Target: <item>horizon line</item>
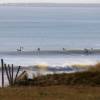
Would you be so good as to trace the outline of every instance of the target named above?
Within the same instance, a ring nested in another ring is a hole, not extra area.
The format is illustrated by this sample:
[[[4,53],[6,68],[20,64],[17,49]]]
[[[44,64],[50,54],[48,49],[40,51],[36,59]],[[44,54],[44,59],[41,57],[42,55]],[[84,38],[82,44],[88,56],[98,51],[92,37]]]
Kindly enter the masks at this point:
[[[65,6],[81,6],[79,7],[84,6],[89,7],[87,6],[94,7],[100,7],[100,3],[48,3],[44,2],[46,3],[39,2],[41,3],[36,2],[38,3],[26,3],[22,2],[20,3],[0,3],[0,7],[1,5],[6,6],[8,6],[6,5],[11,6],[48,6],[49,7],[56,6],[60,7],[59,6],[63,7],[63,6],[67,7]]]

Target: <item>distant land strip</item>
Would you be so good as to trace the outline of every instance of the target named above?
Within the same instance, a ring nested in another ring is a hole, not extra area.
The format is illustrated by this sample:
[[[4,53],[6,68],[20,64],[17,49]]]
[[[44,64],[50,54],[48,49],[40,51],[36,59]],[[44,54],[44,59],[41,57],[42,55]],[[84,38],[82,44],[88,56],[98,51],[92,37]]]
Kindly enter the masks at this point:
[[[69,55],[70,54],[83,54],[90,55],[94,54],[92,55],[96,54],[100,54],[100,49],[94,49],[90,48],[92,49],[82,49],[84,50],[80,49],[74,49],[68,50],[70,49],[55,50],[39,50],[27,51],[21,50],[23,51],[10,51],[0,52],[0,54],[9,55],[56,55],[61,54],[59,55],[64,54],[65,56],[65,54]]]
[[[100,3],[92,3],[94,4],[90,3],[0,3],[0,6],[27,6],[25,7],[29,6],[32,7],[30,6],[35,7],[100,7]]]

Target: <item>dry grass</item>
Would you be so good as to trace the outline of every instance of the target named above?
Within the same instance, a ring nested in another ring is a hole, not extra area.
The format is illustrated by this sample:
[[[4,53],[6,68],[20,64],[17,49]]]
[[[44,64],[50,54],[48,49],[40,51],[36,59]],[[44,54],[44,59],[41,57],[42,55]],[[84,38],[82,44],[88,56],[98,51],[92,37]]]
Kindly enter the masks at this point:
[[[95,64],[97,65],[91,66],[90,65],[89,71],[92,72],[100,72],[100,63]]]
[[[18,83],[14,87],[0,88],[0,100],[100,100],[100,64],[98,64],[92,67],[94,68],[89,69],[89,71],[76,73],[68,74],[55,74],[51,75],[39,76],[38,77],[33,79],[34,80],[29,80],[27,79]]]
[[[77,85],[92,86],[100,86],[100,72],[93,72],[87,71],[85,72],[80,72],[76,73],[64,74],[66,73],[60,74],[56,74],[41,76],[39,76],[31,80],[28,79],[24,80],[17,81],[15,84],[15,86],[49,86],[60,85],[64,85],[68,86],[69,85],[74,85],[72,86]]]
[[[69,86],[59,85],[61,86],[56,86],[40,87],[22,87],[8,88],[0,89],[0,100],[100,100],[100,87],[85,87],[73,86]]]

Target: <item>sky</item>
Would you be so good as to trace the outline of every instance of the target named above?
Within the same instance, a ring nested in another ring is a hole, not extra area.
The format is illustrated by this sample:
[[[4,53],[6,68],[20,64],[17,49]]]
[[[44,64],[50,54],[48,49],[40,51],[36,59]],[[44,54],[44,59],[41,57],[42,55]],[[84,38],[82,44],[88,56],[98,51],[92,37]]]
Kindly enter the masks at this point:
[[[100,0],[0,0],[0,3],[100,3]]]

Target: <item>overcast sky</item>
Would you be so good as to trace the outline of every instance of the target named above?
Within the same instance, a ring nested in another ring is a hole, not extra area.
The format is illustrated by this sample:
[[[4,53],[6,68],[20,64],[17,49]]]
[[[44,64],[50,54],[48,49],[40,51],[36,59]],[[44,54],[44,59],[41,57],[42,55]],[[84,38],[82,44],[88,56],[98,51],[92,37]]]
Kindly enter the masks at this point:
[[[39,2],[44,3],[100,3],[100,0],[0,0],[0,3],[22,3],[20,2],[25,3],[41,3]]]

